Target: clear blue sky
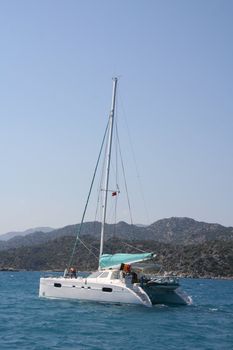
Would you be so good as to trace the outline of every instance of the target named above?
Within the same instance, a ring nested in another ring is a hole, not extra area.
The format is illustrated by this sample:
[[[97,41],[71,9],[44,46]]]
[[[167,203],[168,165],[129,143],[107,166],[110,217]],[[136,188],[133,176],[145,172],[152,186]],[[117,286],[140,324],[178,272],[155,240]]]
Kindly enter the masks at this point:
[[[131,167],[130,176],[134,219],[135,223],[150,223],[165,217],[176,216],[186,216],[208,222],[217,222],[227,226],[233,226],[233,19],[233,2],[225,0],[176,0],[117,1],[105,0],[98,1],[22,0],[0,1],[0,47],[1,53],[0,78],[0,233],[38,226],[58,227],[79,222],[110,106],[112,82],[112,76],[120,75],[120,92],[128,122],[148,213],[141,209],[142,202]]]

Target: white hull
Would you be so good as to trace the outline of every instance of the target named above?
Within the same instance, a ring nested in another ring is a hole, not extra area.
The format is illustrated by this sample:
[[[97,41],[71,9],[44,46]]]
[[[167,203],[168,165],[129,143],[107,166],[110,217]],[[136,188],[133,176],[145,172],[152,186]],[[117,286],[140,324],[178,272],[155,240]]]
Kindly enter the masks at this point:
[[[58,278],[54,277],[40,278],[40,285],[39,296],[46,298],[69,299],[93,301],[112,303],[117,303],[134,304],[143,305],[148,307],[152,306],[151,301],[143,289],[138,286],[127,286],[123,281],[119,280],[112,281],[106,280],[101,283],[98,279],[91,279],[79,277],[74,279],[61,277]]]

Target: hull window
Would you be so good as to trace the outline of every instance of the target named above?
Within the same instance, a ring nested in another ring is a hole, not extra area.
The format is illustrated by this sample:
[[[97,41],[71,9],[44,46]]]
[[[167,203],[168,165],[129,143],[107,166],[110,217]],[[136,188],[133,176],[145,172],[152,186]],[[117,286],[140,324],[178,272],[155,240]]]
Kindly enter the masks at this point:
[[[102,289],[103,292],[112,292],[112,288],[104,287]]]
[[[62,288],[61,287],[63,286],[59,283],[54,283],[54,287]]]

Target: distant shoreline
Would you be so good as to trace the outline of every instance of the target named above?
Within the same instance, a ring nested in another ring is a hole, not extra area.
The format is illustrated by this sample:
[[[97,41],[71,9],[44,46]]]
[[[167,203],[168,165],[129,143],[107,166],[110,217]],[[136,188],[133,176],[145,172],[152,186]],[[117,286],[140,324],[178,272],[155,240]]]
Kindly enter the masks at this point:
[[[176,273],[178,274],[173,273],[172,275],[173,275],[179,278],[186,279],[209,279],[228,280],[233,280],[233,276],[207,276],[209,275],[203,276],[193,276],[190,274],[182,274]],[[41,271],[33,270],[22,269],[6,268],[0,268],[0,272],[31,272],[50,273],[63,273],[63,270],[39,270]],[[92,272],[90,271],[80,271],[78,272],[87,273]]]

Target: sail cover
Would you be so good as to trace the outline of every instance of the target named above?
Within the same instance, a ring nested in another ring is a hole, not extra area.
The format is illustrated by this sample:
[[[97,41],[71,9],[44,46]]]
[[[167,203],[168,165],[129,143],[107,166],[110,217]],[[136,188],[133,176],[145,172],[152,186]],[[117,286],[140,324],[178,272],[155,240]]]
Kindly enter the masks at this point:
[[[153,258],[155,256],[154,253],[149,253],[133,254],[121,253],[120,253],[112,255],[110,254],[103,254],[100,259],[99,264],[100,268],[104,269],[105,268],[119,268],[122,263],[128,264],[138,262],[149,260]]]

